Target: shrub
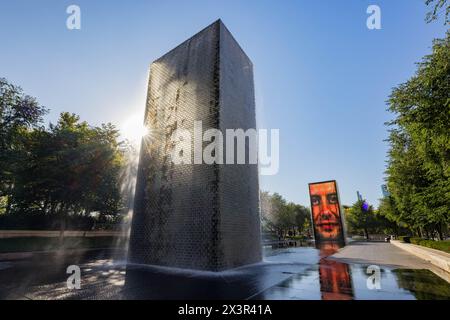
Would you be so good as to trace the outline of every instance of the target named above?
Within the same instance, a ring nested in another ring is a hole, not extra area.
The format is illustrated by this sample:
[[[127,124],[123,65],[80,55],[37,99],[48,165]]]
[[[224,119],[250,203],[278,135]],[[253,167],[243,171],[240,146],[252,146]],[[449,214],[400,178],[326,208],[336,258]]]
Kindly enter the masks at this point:
[[[408,236],[399,236],[398,239],[403,242],[408,243],[410,243],[410,238],[412,237]]]
[[[0,253],[15,252],[51,251],[56,250],[99,248],[116,248],[125,246],[125,238],[119,237],[106,236],[102,237],[65,237],[62,244],[58,237],[32,237],[10,238],[0,239]]]
[[[436,241],[427,239],[417,238],[410,238],[410,243],[434,249],[440,250],[445,252],[450,253],[450,240],[440,241]]]
[[[60,230],[60,220],[56,215],[52,215],[40,212],[16,212],[9,214],[0,214],[0,230]],[[66,217],[66,222],[65,230],[78,230],[83,231],[97,229],[103,229],[112,230],[120,228],[123,216],[121,215],[111,217],[109,216],[101,216],[97,217],[77,215],[71,215]]]

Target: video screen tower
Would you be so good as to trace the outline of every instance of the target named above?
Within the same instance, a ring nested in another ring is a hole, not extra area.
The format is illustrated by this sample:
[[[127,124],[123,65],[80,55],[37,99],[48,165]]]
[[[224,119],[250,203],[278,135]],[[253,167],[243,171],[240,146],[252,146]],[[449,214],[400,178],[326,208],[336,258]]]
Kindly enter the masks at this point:
[[[145,122],[152,132],[151,137],[144,139],[142,144],[129,249],[128,262],[203,270],[218,271],[258,262],[262,259],[260,225],[258,171],[257,164],[194,164],[176,164],[170,159],[173,148],[171,137],[175,129],[186,129],[194,136],[194,121],[202,121],[203,131],[212,128],[218,129],[225,135],[225,129],[256,129],[253,71],[252,63],[222,22],[218,20],[151,64]]]

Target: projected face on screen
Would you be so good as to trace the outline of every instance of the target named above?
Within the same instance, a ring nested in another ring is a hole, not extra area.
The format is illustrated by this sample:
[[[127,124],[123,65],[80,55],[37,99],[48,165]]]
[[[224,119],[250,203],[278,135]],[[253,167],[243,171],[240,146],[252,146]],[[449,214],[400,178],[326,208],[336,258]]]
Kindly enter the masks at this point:
[[[339,199],[337,194],[336,181],[328,181],[330,182],[313,183],[309,184],[309,188],[311,203],[312,217],[315,231],[316,241],[325,240],[336,240],[343,241],[343,233],[341,220]]]

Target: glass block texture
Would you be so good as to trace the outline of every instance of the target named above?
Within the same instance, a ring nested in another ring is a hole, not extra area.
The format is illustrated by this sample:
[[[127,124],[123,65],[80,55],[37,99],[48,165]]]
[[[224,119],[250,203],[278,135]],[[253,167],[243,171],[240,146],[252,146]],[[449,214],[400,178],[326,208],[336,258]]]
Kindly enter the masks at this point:
[[[258,262],[262,259],[260,228],[258,171],[257,164],[194,164],[194,150],[191,154],[192,164],[175,164],[171,157],[174,146],[172,135],[177,128],[189,130],[194,144],[194,121],[202,121],[203,132],[210,128],[220,129],[224,137],[223,159],[226,160],[225,143],[225,129],[256,129],[253,71],[252,63],[220,19],[151,64],[145,120],[152,133],[142,141],[128,256],[129,262],[134,263],[213,271],[219,271]],[[203,142],[204,148],[211,142]]]

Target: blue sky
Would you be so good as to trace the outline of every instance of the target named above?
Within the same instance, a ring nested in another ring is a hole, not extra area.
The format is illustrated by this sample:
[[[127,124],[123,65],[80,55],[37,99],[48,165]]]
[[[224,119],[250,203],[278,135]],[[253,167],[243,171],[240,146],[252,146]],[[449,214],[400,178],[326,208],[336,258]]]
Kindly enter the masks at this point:
[[[255,1],[143,1],[70,0],[12,1],[0,0],[0,75],[17,84],[51,110],[45,121],[55,121],[62,110],[76,113],[93,125],[111,121],[119,126],[131,116],[144,116],[149,63],[220,17],[254,63],[258,127],[280,129],[280,169],[277,175],[260,177],[261,189],[280,193],[289,200],[305,205],[309,204],[307,189],[308,182],[337,179],[343,204],[355,202],[357,189],[372,204],[376,204],[381,196],[387,146],[383,140],[388,136],[383,123],[389,119],[385,102],[392,88],[412,76],[421,57],[430,52],[432,39],[445,36],[446,29],[442,20],[426,25],[424,18],[427,11],[423,0],[391,0]],[[66,29],[66,7],[74,3],[81,7],[82,30]],[[370,30],[366,28],[367,8],[371,3],[381,7],[382,30]]]

